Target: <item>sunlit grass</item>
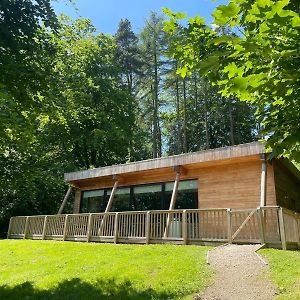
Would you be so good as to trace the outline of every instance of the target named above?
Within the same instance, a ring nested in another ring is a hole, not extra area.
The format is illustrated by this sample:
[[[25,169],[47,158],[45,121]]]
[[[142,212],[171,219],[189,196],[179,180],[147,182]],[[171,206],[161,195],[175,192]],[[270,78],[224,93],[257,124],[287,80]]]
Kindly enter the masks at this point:
[[[118,299],[192,299],[192,295],[201,291],[209,283],[211,274],[206,264],[206,254],[209,248],[200,246],[150,245],[121,245],[46,241],[14,240],[2,240],[0,244],[0,299]]]
[[[270,276],[274,283],[277,285],[279,293],[280,293],[277,299],[286,299],[293,300],[300,299],[300,251],[285,251],[273,249],[264,249],[259,251],[259,253],[266,257],[269,261],[271,272]]]

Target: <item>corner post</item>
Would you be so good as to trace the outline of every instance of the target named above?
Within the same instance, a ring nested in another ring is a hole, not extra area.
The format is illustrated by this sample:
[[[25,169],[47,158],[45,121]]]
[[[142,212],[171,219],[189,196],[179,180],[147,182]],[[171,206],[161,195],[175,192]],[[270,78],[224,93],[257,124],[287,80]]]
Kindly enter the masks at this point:
[[[29,218],[27,215],[26,219],[24,231],[24,237],[22,238],[26,239],[28,231],[29,223]]]
[[[65,217],[64,227],[63,234],[63,241],[67,240],[66,239],[67,231],[68,219],[69,215],[67,214]]]
[[[232,219],[231,210],[229,207],[227,210],[227,227],[228,243],[231,244],[232,244]]]
[[[92,226],[92,214],[89,214],[88,220],[87,235],[87,240],[85,241],[90,242],[91,235],[92,231],[91,224]]]
[[[282,249],[285,250],[287,249],[286,238],[284,222],[283,210],[282,207],[279,207],[278,212],[279,226],[280,230],[280,234],[282,246]]]
[[[11,216],[9,223],[9,225],[7,233],[7,239],[11,238],[10,237],[11,229],[12,224],[11,226],[12,221],[12,217]]]
[[[44,221],[42,235],[42,240],[44,240],[46,235],[46,229],[48,216],[46,214]]]
[[[300,247],[300,217],[298,213],[294,213],[296,214],[295,225],[296,228],[295,228],[297,236],[297,242],[299,249]]]
[[[185,210],[183,210],[182,215],[182,232],[183,244],[186,245],[187,243],[187,211]]]
[[[265,244],[265,232],[264,223],[265,225],[264,220],[264,215],[262,211],[262,208],[260,207],[258,207],[256,213],[258,221],[259,230],[261,242],[261,244]]]
[[[119,213],[117,212],[115,213],[114,228],[114,243],[116,244],[118,240],[118,223]]]
[[[148,244],[149,244],[150,240],[150,211],[147,211],[146,218],[146,222],[145,235],[146,239],[145,243]]]

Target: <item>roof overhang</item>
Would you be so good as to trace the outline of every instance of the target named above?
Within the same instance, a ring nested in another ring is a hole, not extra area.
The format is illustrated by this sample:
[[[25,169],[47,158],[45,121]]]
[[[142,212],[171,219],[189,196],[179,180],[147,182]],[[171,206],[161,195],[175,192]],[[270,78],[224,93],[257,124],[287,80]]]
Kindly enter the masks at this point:
[[[149,170],[180,166],[203,163],[206,162],[212,162],[222,160],[226,160],[262,154],[266,153],[264,144],[257,142],[250,143],[202,151],[159,158],[127,163],[125,164],[115,165],[87,170],[63,174],[66,182],[70,182],[113,175],[118,175],[126,173],[130,173]]]

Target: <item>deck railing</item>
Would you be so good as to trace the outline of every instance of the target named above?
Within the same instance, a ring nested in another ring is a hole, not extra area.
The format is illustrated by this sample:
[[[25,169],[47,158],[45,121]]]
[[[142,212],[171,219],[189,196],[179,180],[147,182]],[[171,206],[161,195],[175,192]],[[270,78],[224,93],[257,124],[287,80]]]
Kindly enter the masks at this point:
[[[289,245],[300,246],[300,214],[276,206],[271,207],[262,207],[255,209],[236,210],[228,209],[161,210],[149,211],[118,212],[100,213],[33,216],[19,216],[11,218],[8,233],[8,238],[23,239],[47,239],[73,241],[126,243],[165,243],[188,244],[223,243],[257,243],[268,244],[276,246],[281,245],[285,250]]]

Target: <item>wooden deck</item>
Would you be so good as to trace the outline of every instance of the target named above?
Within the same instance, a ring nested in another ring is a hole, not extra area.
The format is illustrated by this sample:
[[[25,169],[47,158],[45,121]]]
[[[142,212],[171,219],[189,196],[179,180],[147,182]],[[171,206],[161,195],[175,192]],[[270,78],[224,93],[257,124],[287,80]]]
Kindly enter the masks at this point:
[[[151,211],[117,212],[82,214],[56,215],[26,216],[11,217],[7,238],[14,239],[59,240],[66,241],[97,242],[126,243],[138,243],[145,244],[154,243],[199,244],[246,243],[261,243],[271,247],[284,248],[300,248],[300,215],[296,213],[277,206],[272,206],[253,209],[242,210],[220,209],[210,209]]]

